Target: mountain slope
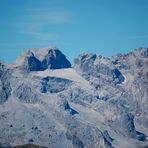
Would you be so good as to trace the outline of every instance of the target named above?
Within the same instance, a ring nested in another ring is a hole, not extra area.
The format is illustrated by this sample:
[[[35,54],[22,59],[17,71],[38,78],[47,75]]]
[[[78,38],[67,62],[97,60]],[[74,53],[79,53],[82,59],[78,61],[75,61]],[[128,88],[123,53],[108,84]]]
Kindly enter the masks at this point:
[[[124,148],[129,147],[133,148],[143,146],[147,144],[148,129],[147,124],[148,118],[147,114],[148,108],[147,92],[148,84],[147,77],[148,55],[148,49],[143,48],[135,50],[131,53],[124,55],[118,55],[111,58],[107,58],[94,54],[85,53],[81,54],[76,58],[74,67],[72,69],[70,63],[61,52],[54,47],[43,49],[33,49],[23,54],[13,65],[9,65],[9,70],[5,68],[1,68],[1,78],[2,84],[0,88],[4,86],[9,86],[9,94],[6,99],[0,98],[1,102],[0,109],[0,144],[3,145],[13,145],[12,146],[30,143],[55,148],[81,148],[85,147],[90,148],[110,148],[114,147]],[[5,71],[11,71],[6,79],[8,83],[3,83]],[[5,93],[4,89],[0,89],[0,94]]]

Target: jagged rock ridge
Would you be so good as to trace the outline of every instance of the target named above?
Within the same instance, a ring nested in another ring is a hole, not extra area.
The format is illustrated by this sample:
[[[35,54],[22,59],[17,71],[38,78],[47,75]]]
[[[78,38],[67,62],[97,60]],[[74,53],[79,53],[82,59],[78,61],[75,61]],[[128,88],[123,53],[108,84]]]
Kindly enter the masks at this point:
[[[67,60],[65,56],[61,51],[54,47],[48,47],[50,48],[40,49],[33,49],[26,52],[21,56],[17,59],[16,64],[19,67],[23,70],[30,71],[40,71],[48,69],[48,68],[51,69],[69,68],[71,67],[71,63]],[[43,53],[40,52],[42,51]]]
[[[71,64],[61,52],[56,47],[49,47],[51,48],[39,49],[33,49],[26,52],[20,57],[16,61],[13,65],[5,66],[7,65],[1,63],[0,68],[0,100],[1,104],[0,111],[0,144],[3,145],[13,145],[12,146],[30,143],[31,144],[43,145],[47,147],[58,148],[84,148],[82,147],[105,148],[120,147],[124,148],[129,147],[133,148],[146,145],[147,144],[148,124],[148,117],[147,113],[148,109],[148,70],[148,49],[144,48],[137,49],[130,53],[123,55],[119,54],[111,58],[107,58],[91,53],[92,54],[86,53],[80,54],[75,60],[74,67],[71,68]]]

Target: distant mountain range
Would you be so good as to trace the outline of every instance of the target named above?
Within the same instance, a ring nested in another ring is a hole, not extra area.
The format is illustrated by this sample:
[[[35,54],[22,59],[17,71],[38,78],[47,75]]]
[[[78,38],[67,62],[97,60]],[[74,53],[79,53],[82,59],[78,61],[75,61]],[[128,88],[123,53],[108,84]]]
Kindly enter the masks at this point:
[[[0,145],[3,147],[11,147],[19,145],[25,145],[26,147],[35,146],[31,144],[44,146],[50,148],[140,148],[148,146],[148,48],[138,48],[127,54],[119,54],[109,58],[94,54],[95,53],[81,53],[74,61],[74,65],[72,65],[61,51],[55,47],[50,46],[49,48],[32,49],[24,53],[12,64],[5,64],[0,61]]]

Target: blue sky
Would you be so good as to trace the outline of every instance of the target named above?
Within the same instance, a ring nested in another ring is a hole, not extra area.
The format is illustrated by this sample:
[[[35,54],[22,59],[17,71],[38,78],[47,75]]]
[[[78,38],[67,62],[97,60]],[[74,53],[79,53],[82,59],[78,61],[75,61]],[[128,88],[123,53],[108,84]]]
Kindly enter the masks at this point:
[[[58,47],[72,62],[75,57],[77,57],[80,52],[92,52],[106,56],[111,56],[117,53],[126,53],[138,47],[148,47],[148,0],[0,0],[0,59],[6,62],[6,63],[10,63],[14,61],[16,57],[22,53],[26,49],[37,47],[46,47],[49,45],[54,45]]]

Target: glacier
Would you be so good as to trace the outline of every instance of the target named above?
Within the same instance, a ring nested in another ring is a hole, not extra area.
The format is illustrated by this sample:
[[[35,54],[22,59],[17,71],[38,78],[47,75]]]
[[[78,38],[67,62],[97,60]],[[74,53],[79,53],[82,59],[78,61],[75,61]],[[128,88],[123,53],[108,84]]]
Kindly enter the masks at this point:
[[[46,48],[37,48],[28,50],[18,57],[14,63],[10,64],[6,64],[0,61],[0,146],[5,147],[10,147],[27,144],[33,144],[53,148],[128,148],[140,148],[148,146],[148,48],[138,48],[127,54],[118,54],[109,58],[92,53],[81,53],[74,61],[74,65],[72,65],[61,51],[55,47],[50,46]]]

